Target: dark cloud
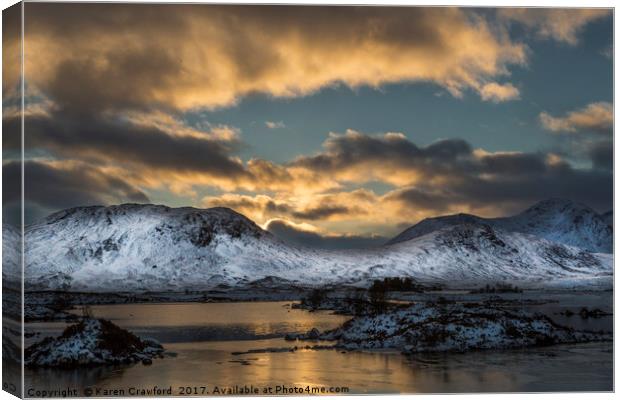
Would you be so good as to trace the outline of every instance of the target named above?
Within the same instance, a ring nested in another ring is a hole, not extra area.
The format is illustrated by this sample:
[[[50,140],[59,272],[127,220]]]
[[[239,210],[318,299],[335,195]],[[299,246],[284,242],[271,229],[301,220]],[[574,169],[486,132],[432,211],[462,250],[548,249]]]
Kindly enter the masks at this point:
[[[271,200],[266,203],[264,207],[264,211],[271,213],[283,213],[285,214],[290,212],[291,210],[291,206],[287,204]]]
[[[529,175],[542,173],[548,169],[545,155],[536,153],[499,153],[486,155],[480,159],[480,168],[481,172],[499,175],[515,176],[520,175]]]
[[[462,206],[471,209],[494,209],[502,214],[521,210],[534,203],[549,198],[564,198],[587,204],[598,210],[606,210],[613,206],[613,175],[611,171],[589,170],[581,170],[565,167],[549,167],[540,174],[526,175],[521,174],[505,175],[498,179],[486,179],[475,176],[462,175],[441,189],[430,187],[425,191],[419,187],[399,189],[387,194],[386,200],[399,202],[403,207],[412,209],[421,208],[435,212],[442,212],[452,207]]]
[[[537,176],[530,176],[522,180],[488,182],[481,180],[471,179],[462,183],[458,189],[474,204],[484,202],[488,204],[494,202],[510,204],[521,203],[520,208],[541,200],[551,198],[564,198],[587,204],[598,210],[606,210],[613,206],[613,174],[608,171],[581,170],[568,167],[566,168],[552,168]]]
[[[108,175],[97,169],[84,164],[55,166],[50,164],[33,161],[27,161],[24,165],[25,189],[25,202],[30,211],[25,214],[26,223],[34,222],[52,212],[69,207],[108,204],[114,204],[126,202],[148,203],[149,200],[145,193],[117,177]],[[21,164],[17,162],[8,162],[3,165],[3,188],[21,186]],[[21,200],[21,191],[9,190],[3,190],[3,205],[18,204]]]
[[[425,158],[446,159],[454,160],[461,156],[470,154],[472,150],[471,145],[464,140],[460,139],[443,139],[435,142],[424,148],[420,149],[421,153]]]
[[[188,18],[181,13],[172,12],[165,6],[152,4],[147,6],[99,4],[50,4],[41,3],[28,6],[29,27],[28,36],[38,40],[49,39],[52,45],[64,48],[62,56],[52,56],[42,62],[55,60],[45,67],[52,67],[52,73],[38,81],[38,87],[59,106],[67,111],[96,113],[113,110],[168,108],[169,102],[161,93],[175,90],[175,81],[179,81],[185,72],[182,58],[178,51],[179,45],[173,47],[169,41],[179,38],[189,29]],[[107,38],[103,41],[99,39],[103,36]],[[168,41],[161,40],[167,36]],[[112,41],[116,44],[108,46]]]
[[[409,208],[441,212],[450,208],[487,209],[501,210],[522,208],[540,200],[553,197],[567,198],[586,203],[596,208],[605,209],[612,206],[612,174],[609,168],[612,158],[610,145],[605,143],[593,147],[590,155],[596,168],[592,169],[577,168],[553,154],[538,153],[505,152],[489,153],[473,150],[468,143],[459,139],[442,140],[426,147],[419,147],[401,135],[391,134],[372,136],[350,131],[343,135],[333,135],[326,141],[324,152],[315,155],[300,157],[293,164],[344,180],[353,180],[358,183],[380,180],[395,183],[399,188],[385,195],[385,200],[397,201]]]
[[[613,142],[603,141],[605,142],[599,142],[592,145],[589,150],[589,154],[594,168],[612,171],[613,169],[613,153],[614,151],[613,146]]]
[[[71,158],[109,160],[121,164],[137,163],[152,169],[157,169],[187,172],[204,172],[234,180],[249,176],[241,163],[231,158],[230,153],[237,147],[237,142],[228,140],[206,139],[189,136],[174,136],[154,126],[140,126],[105,116],[69,114],[59,111],[47,116],[31,116],[25,118],[26,148],[30,150],[43,149]],[[2,121],[5,129],[14,130],[20,123],[19,118],[10,118]],[[21,144],[16,140],[4,144],[11,148],[17,148]]]
[[[404,205],[407,207],[428,210],[432,210],[437,213],[440,213],[449,210],[450,206],[454,205],[457,200],[453,194],[445,191],[430,188],[426,189],[423,189],[415,187],[409,187],[411,188],[398,189],[388,193],[385,197],[386,202],[395,201]]]
[[[282,220],[272,220],[266,227],[267,230],[275,235],[282,240],[288,243],[301,246],[317,248],[334,249],[360,249],[380,246],[386,242],[388,238],[377,236],[372,237],[352,235],[340,236],[326,236],[313,232],[298,229]]]
[[[290,165],[303,167],[313,170],[327,173],[348,170],[365,165],[370,167],[375,166],[383,168],[387,167],[416,169],[431,175],[447,173],[459,167],[461,158],[471,156],[472,148],[466,141],[459,139],[448,139],[440,140],[426,147],[419,147],[401,134],[388,134],[377,136],[366,135],[355,131],[348,131],[345,135],[331,135],[324,143],[325,152],[312,156],[302,156],[293,161]]]
[[[225,207],[233,209],[241,213],[253,214],[257,213],[266,214],[274,216],[281,215],[287,215],[293,210],[292,206],[284,202],[274,200],[267,196],[259,196],[255,197],[240,195],[229,195],[221,197],[209,197],[205,199],[205,204],[210,207]]]
[[[355,204],[345,206],[343,203],[344,200],[339,198],[339,194],[322,195],[312,200],[318,205],[299,207],[292,203],[280,200],[276,200],[264,195],[253,196],[228,194],[220,197],[208,197],[204,199],[205,204],[210,207],[217,206],[231,208],[241,213],[260,216],[268,218],[281,217],[291,217],[297,220],[326,220],[336,216],[344,217],[351,216],[356,216],[365,213],[363,209]],[[368,201],[368,196],[360,191],[355,192],[346,192],[347,202],[355,201],[356,199]]]
[[[319,206],[299,211],[292,212],[291,215],[296,218],[300,219],[309,220],[319,220],[326,219],[333,216],[338,215],[347,215],[352,212],[351,208],[341,205],[327,205],[323,206]]]
[[[386,170],[392,168],[394,175],[409,171],[415,179],[421,174],[427,178],[444,176],[450,179],[465,174],[483,173],[509,176],[540,173],[547,168],[545,153],[487,153],[478,156],[469,143],[461,139],[443,139],[424,147],[419,147],[401,134],[368,135],[353,131],[349,131],[342,135],[333,135],[324,142],[325,151],[316,155],[299,157],[291,164],[328,174],[335,174],[356,169],[361,171],[359,179],[363,180],[369,178],[374,170],[381,169],[386,176]]]
[[[111,50],[104,56],[107,61],[103,68],[96,59],[89,58],[81,59],[69,59],[60,63],[53,78],[46,83],[45,90],[59,107],[71,112],[88,113],[110,110],[165,108],[165,102],[157,100],[156,91],[164,85],[173,85],[174,76],[179,72],[178,59],[165,48],[152,47],[133,49],[129,46]]]

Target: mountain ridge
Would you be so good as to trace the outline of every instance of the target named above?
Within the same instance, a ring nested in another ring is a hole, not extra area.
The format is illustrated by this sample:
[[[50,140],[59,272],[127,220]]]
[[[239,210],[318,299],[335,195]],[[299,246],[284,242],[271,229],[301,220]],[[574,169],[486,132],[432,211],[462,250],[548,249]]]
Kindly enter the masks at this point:
[[[613,270],[612,255],[591,253],[583,249],[547,240],[531,234],[511,231],[487,223],[479,218],[464,217],[460,224],[443,226],[421,235],[374,249],[352,250],[319,250],[288,245],[241,214],[226,208],[199,209],[188,207],[176,208],[154,205],[127,204],[116,206],[79,207],[55,213],[25,229],[26,290],[113,291],[181,291],[191,289],[201,290],[225,285],[229,287],[245,287],[259,280],[289,282],[291,286],[312,286],[329,284],[366,286],[376,279],[392,276],[409,276],[421,282],[477,287],[484,283],[509,282],[526,287],[609,287]]]
[[[487,224],[500,229],[534,235],[555,242],[585,249],[592,252],[612,253],[613,245],[613,227],[608,223],[609,217],[597,213],[589,207],[579,203],[563,199],[548,199],[537,203],[518,214],[509,217],[485,218],[463,213],[436,217],[426,219],[406,229],[385,244],[390,245],[422,236],[442,227],[474,222]]]

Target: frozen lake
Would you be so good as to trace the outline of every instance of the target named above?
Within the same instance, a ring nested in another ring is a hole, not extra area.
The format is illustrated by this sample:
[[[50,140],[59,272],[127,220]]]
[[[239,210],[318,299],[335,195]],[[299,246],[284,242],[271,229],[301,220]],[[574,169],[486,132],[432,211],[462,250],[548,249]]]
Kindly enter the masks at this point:
[[[86,388],[134,390],[172,386],[173,394],[179,395],[180,387],[198,388],[206,386],[205,395],[220,387],[252,385],[258,388],[275,387],[346,387],[350,393],[491,392],[522,391],[612,391],[613,343],[594,343],[499,351],[484,351],[461,354],[426,354],[409,357],[395,352],[343,352],[339,350],[300,350],[293,352],[231,354],[248,350],[290,346],[295,345],[282,339],[285,333],[304,332],[314,327],[323,330],[338,326],[350,318],[325,312],[309,312],[290,308],[290,302],[239,302],[234,303],[184,303],[101,305],[92,307],[94,316],[107,319],[143,337],[152,337],[160,340],[168,352],[175,354],[153,361],[153,365],[112,366],[66,371],[54,369],[26,370],[26,388],[38,390],[66,387],[77,388],[80,393]],[[611,304],[611,293],[584,294],[577,302],[574,294],[549,305],[535,306],[566,323],[598,329],[611,329],[612,317],[593,320],[582,320],[579,316],[567,317],[557,315],[557,311],[587,302],[604,309],[607,301]],[[35,339],[59,333],[65,325],[61,323],[30,323],[28,330],[42,332]]]

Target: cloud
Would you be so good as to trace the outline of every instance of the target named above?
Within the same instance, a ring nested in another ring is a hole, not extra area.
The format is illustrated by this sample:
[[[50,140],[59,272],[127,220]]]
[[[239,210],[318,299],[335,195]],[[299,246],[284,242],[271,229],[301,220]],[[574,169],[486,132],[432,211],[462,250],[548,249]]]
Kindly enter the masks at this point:
[[[397,189],[386,194],[383,201],[387,203],[392,202],[400,203],[400,205],[412,210],[423,210],[424,213],[432,212],[433,214],[446,213],[456,204],[465,203],[464,199],[456,199],[449,190],[430,188],[408,187],[409,188]],[[408,213],[408,219],[412,217],[411,213]]]
[[[545,129],[555,133],[573,133],[564,137],[564,152],[571,158],[579,162],[590,161],[594,171],[613,171],[613,104],[606,102],[591,103],[580,109],[571,111],[560,117],[555,117],[545,112],[540,113],[539,117],[542,125]]]
[[[265,124],[267,128],[272,129],[282,129],[286,127],[286,125],[281,121],[273,122],[275,121],[266,121]]]
[[[293,185],[306,186],[303,180],[292,180],[290,190],[278,192],[277,197],[240,195],[226,195],[208,199],[208,205],[225,205],[240,210],[262,223],[272,218],[309,222],[327,231],[376,232],[389,237],[397,223],[404,221],[415,222],[428,217],[459,212],[468,212],[485,216],[499,216],[519,211],[535,202],[552,197],[569,198],[602,209],[610,208],[612,201],[611,145],[583,148],[584,155],[592,161],[593,168],[573,167],[561,154],[542,152],[533,153],[517,152],[490,152],[480,149],[473,149],[469,143],[455,139],[444,139],[426,146],[418,146],[401,134],[391,133],[370,135],[348,130],[345,134],[331,134],[326,141],[322,152],[298,158],[286,165],[287,169],[303,170],[317,177],[336,182],[340,190],[327,192],[318,191],[295,195]],[[369,190],[353,188],[373,182],[387,184],[388,188],[382,195]]]
[[[582,8],[578,9],[572,8],[504,8],[498,10],[499,17],[507,21],[513,21],[521,24],[533,31],[540,37],[544,39],[551,39],[571,45],[576,45],[578,42],[578,35],[587,24],[598,19],[612,16],[612,10],[608,9]]]
[[[566,132],[589,131],[607,134],[611,133],[613,122],[613,104],[606,102],[595,102],[588,105],[581,109],[568,112],[564,117],[554,117],[545,112],[540,113],[539,118],[544,128],[553,132]]]
[[[443,139],[425,147],[420,147],[411,142],[402,133],[389,133],[377,135],[368,135],[351,129],[343,134],[332,133],[323,145],[324,151],[315,155],[298,157],[289,165],[303,168],[345,182],[365,182],[378,181],[387,182],[396,186],[439,178],[458,168],[463,158],[471,155],[472,149],[468,143],[460,139]]]
[[[447,210],[462,212],[468,212],[485,216],[500,216],[519,211],[535,202],[549,198],[566,198],[585,203],[600,210],[611,207],[613,196],[613,177],[611,171],[585,170],[573,169],[565,165],[548,168],[538,176],[533,175],[517,177],[506,176],[487,178],[483,176],[463,175],[446,188],[402,188],[390,193],[388,199],[402,206],[401,216],[405,217],[418,207],[428,207],[422,209],[429,215],[433,215],[433,209],[443,213]],[[431,192],[422,196],[418,193],[422,190]]]
[[[338,215],[349,215],[350,211],[350,207],[342,205],[330,205],[326,206],[319,206],[311,208],[305,210],[292,213],[293,216],[301,219],[310,220],[318,220],[327,219],[333,216]]]
[[[340,232],[342,242],[366,239],[345,232],[382,232],[402,221],[415,221],[434,214],[464,211],[493,215],[547,197],[569,197],[594,205],[611,206],[610,145],[584,146],[583,152],[592,161],[593,169],[572,167],[565,154],[486,152],[461,139],[442,139],[423,147],[398,132],[368,134],[352,130],[330,134],[320,151],[282,163],[256,158],[244,162],[236,155],[244,148],[241,131],[232,126],[187,122],[182,112],[231,106],[250,95],[290,98],[309,95],[328,87],[377,88],[393,83],[430,82],[443,92],[459,98],[473,91],[485,101],[498,102],[519,99],[519,88],[509,81],[511,68],[527,65],[527,46],[510,38],[502,22],[514,20],[542,36],[574,45],[584,25],[611,12],[607,10],[506,10],[499,27],[493,14],[472,9],[404,7],[329,7],[96,4],[59,4],[31,3],[29,9],[25,67],[32,96],[27,96],[26,139],[29,151],[60,161],[32,161],[28,164],[41,183],[35,191],[37,213],[70,205],[144,200],[150,188],[187,196],[183,200],[199,202],[207,187],[229,193],[203,200],[205,205],[228,205],[261,222],[280,217],[316,226],[317,243],[329,236],[326,232]],[[612,120],[610,103],[595,103],[561,117],[541,113],[541,122],[551,130],[611,132]],[[5,131],[19,131],[19,114],[9,107],[2,120]],[[6,88],[15,87],[20,71],[6,70]],[[14,31],[6,24],[8,51],[18,49]],[[6,151],[19,149],[19,136],[3,138]],[[360,188],[361,184],[379,183],[377,192]],[[267,128],[284,127],[282,121],[265,121]],[[46,182],[57,182],[56,190]]]
[[[25,67],[30,83],[51,97],[61,107],[85,110],[168,108],[185,110],[204,107],[211,108],[230,106],[248,94],[261,93],[277,97],[304,96],[334,85],[379,87],[386,84],[401,82],[433,82],[458,97],[468,90],[478,92],[498,78],[507,76],[509,66],[526,64],[525,46],[497,33],[495,28],[483,17],[471,10],[455,8],[389,7],[241,6],[209,5],[47,4],[37,3],[29,6],[28,52]]]
[[[80,206],[108,204],[115,204],[127,202],[148,203],[149,199],[143,191],[129,184],[120,178],[81,162],[63,161],[25,161],[24,166],[25,186],[24,190],[27,209],[25,213],[26,223],[33,222],[57,210]],[[3,187],[10,190],[3,190],[3,203],[9,207],[21,202],[21,192],[9,188],[20,187],[21,177],[21,163],[13,161],[3,163]]]
[[[21,9],[21,5],[13,6],[2,10],[2,57],[3,61],[2,70],[2,85],[3,107],[6,103],[7,99],[12,98],[19,98],[20,94],[21,60],[21,26],[22,20]]]
[[[411,220],[441,212],[466,211],[488,214],[498,214],[519,209],[539,200],[551,197],[562,197],[578,200],[596,207],[609,207],[611,203],[612,176],[609,170],[575,168],[555,153],[489,152],[479,149],[474,150],[467,142],[455,139],[445,139],[424,147],[419,147],[402,135],[395,134],[371,135],[350,131],[341,135],[332,134],[325,144],[324,151],[318,154],[299,158],[292,163],[337,180],[359,184],[378,181],[391,184],[395,189],[382,196],[377,204],[384,213]],[[383,206],[389,202],[400,204],[403,208],[399,210]],[[599,155],[596,159],[599,167],[603,160]]]
[[[250,180],[250,175],[241,162],[231,155],[240,146],[236,136],[230,129],[219,127],[209,132],[202,132],[192,128],[180,127],[177,120],[167,121],[173,125],[168,126],[160,121],[153,122],[147,119],[103,114],[84,114],[78,115],[61,110],[52,112],[48,115],[31,115],[25,117],[26,131],[26,144],[30,150],[43,150],[54,155],[73,159],[78,158],[97,165],[106,165],[124,166],[127,171],[140,171],[147,175],[160,172],[163,177],[166,173],[189,175],[200,173],[206,178],[219,179],[227,181]],[[19,117],[3,118],[3,128],[9,131],[17,128],[21,122]],[[8,148],[19,148],[19,141],[10,141],[5,144]]]
[[[569,197],[596,206],[600,204],[609,206],[611,180],[609,147],[584,148],[583,152],[592,160],[594,170],[577,169],[556,154],[544,153],[498,152],[492,153],[476,149],[462,139],[443,139],[426,146],[418,146],[401,133],[367,134],[351,130],[342,134],[332,133],[324,143],[321,152],[296,158],[289,163],[277,164],[266,160],[254,159],[244,163],[230,155],[237,141],[236,136],[182,130],[174,134],[168,132],[162,121],[174,125],[180,121],[157,117],[155,124],[123,121],[117,124],[113,118],[85,117],[76,125],[55,118],[32,116],[27,121],[29,146],[45,148],[67,157],[78,157],[95,169],[112,175],[134,188],[160,188],[188,196],[196,196],[195,188],[218,188],[230,193],[205,199],[203,204],[209,206],[221,205],[234,208],[260,223],[275,217],[317,223],[323,228],[360,232],[394,226],[394,221],[414,221],[439,213],[466,211],[485,214],[499,214],[547,197]],[[387,185],[386,193],[380,195],[358,186],[375,182]],[[238,190],[249,191],[250,194],[231,193]],[[5,143],[5,149],[19,144]],[[580,182],[581,187],[574,186],[573,182]]]
[[[298,220],[307,221],[351,220],[367,214],[370,208],[376,201],[376,196],[373,192],[362,189],[352,191],[321,194],[315,193],[296,198],[292,193],[283,194],[281,198],[275,198],[261,194],[252,196],[229,193],[218,196],[208,196],[203,199],[202,204],[207,207],[214,207],[219,206],[231,208],[250,217],[261,224],[270,219],[288,217]]]
[[[292,211],[293,206],[289,202],[274,199],[266,195],[259,195],[253,196],[227,193],[220,196],[211,196],[203,198],[202,205],[206,207],[227,207],[248,216],[258,223],[262,223],[268,219],[276,217],[289,215]]]
[[[592,162],[593,168],[598,169],[613,171],[613,141],[602,141],[591,144],[587,149]]]
[[[147,128],[153,128],[166,133],[171,136],[181,138],[186,137],[207,140],[211,140],[227,142],[238,142],[240,133],[239,129],[225,125],[213,125],[206,122],[202,122],[200,127],[189,126],[188,124],[173,115],[158,111],[148,113],[144,112],[131,112],[125,113],[120,116],[132,125]],[[110,117],[115,118],[114,113]]]
[[[286,220],[276,219],[269,221],[264,228],[285,242],[295,245],[308,247],[334,249],[360,249],[380,246],[386,242],[387,238],[379,236],[341,235],[328,235],[320,233],[315,230],[308,229],[307,226],[294,223]]]
[[[251,159],[244,163],[234,154],[243,147],[238,129],[224,125],[189,125],[175,114],[158,111],[146,112],[119,112],[111,111],[85,114],[52,105],[45,108],[45,112],[30,112],[25,115],[26,145],[31,152],[37,152],[59,159],[81,160],[97,167],[114,168],[117,174],[132,184],[142,187],[172,190],[175,194],[195,195],[194,187],[207,186],[229,191],[240,189],[252,191],[261,190],[315,192],[337,187],[338,183],[302,169],[287,166],[260,159]],[[2,120],[4,132],[21,132],[20,113],[8,113]],[[3,143],[6,150],[19,150],[21,143],[20,135],[4,135]]]
[[[483,85],[482,89],[481,87],[480,94],[483,100],[487,101],[491,101],[495,103],[503,102],[511,100],[515,100],[520,98],[520,91],[510,83],[502,85],[494,82]]]

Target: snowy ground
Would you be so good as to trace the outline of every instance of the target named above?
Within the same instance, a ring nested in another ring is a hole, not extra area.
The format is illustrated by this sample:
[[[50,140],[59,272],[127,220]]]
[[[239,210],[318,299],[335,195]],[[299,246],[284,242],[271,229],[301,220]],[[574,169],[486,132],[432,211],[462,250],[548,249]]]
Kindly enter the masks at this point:
[[[146,339],[141,339],[131,333],[120,328],[108,321],[97,319],[85,319],[66,328],[62,335],[56,338],[48,338],[27,348],[25,352],[25,363],[30,367],[58,367],[69,368],[85,366],[140,362],[149,363],[153,357],[161,355],[164,348],[154,340]]]
[[[393,308],[384,313],[356,317],[344,324],[341,328],[321,333],[315,330],[298,336],[297,340],[322,340],[337,341],[337,346],[350,350],[369,349],[395,349],[407,353],[481,350],[486,349],[504,349],[522,347],[607,340],[612,340],[611,333],[580,331],[559,325],[544,315],[492,307],[475,303],[453,303],[442,304],[432,303],[416,304]]]
[[[26,290],[51,290],[114,293],[121,291],[140,293],[159,291],[213,290],[220,287],[249,288],[273,286],[301,287],[332,285],[368,286],[373,280],[388,277],[411,277],[419,282],[461,288],[500,281],[528,288],[610,289],[613,282],[613,254],[594,252],[608,250],[612,228],[590,211],[554,202],[540,209],[535,208],[508,224],[476,219],[457,220],[458,224],[421,223],[388,245],[370,249],[332,251],[297,247],[285,243],[240,214],[226,208],[200,209],[128,204],[108,207],[81,207],[60,212],[25,228]],[[3,228],[4,244],[10,250],[19,247],[18,235]],[[17,252],[6,251],[8,265],[18,265]],[[534,230],[521,229],[537,221]]]
[[[310,312],[321,309],[352,316],[353,321],[331,332],[312,329],[298,337],[303,330],[289,332],[288,339],[304,339],[312,341],[282,342],[287,347],[267,348],[250,348],[252,353],[295,351],[299,349],[321,350],[336,345],[350,350],[371,349],[389,349],[408,352],[447,351],[465,351],[479,349],[497,349],[606,340],[610,339],[612,331],[613,293],[597,291],[583,292],[561,290],[530,291],[494,294],[459,291],[443,291],[428,293],[404,292],[388,292],[387,305],[379,314],[366,297],[361,308],[354,304],[368,293],[358,289],[331,289],[315,308],[295,302],[291,304],[291,308],[302,308]],[[73,314],[81,314],[77,306],[90,300],[91,304],[118,304],[130,299],[117,295],[90,295],[82,293],[73,298],[69,295],[66,303]],[[201,293],[168,294],[161,293],[130,300],[151,303],[156,302],[196,302]],[[41,320],[59,322],[28,323],[25,328],[31,343],[50,337],[37,329],[46,324],[66,324],[66,308],[58,318],[47,319],[47,313]],[[229,297],[219,297],[216,301],[246,301],[250,292],[230,290]],[[283,292],[270,294],[288,298],[308,298],[312,293]],[[35,297],[39,302],[37,306],[46,309],[44,297],[39,294]],[[64,344],[57,341],[47,345],[47,351]],[[89,354],[85,360],[97,359]],[[70,347],[76,347],[75,341]]]

